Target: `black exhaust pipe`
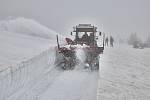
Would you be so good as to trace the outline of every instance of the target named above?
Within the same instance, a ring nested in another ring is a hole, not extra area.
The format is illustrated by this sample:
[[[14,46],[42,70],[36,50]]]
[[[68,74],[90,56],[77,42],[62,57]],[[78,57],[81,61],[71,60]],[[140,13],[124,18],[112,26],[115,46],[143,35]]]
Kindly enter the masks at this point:
[[[57,41],[57,45],[58,49],[60,49],[59,40],[58,39],[58,35],[56,35]]]

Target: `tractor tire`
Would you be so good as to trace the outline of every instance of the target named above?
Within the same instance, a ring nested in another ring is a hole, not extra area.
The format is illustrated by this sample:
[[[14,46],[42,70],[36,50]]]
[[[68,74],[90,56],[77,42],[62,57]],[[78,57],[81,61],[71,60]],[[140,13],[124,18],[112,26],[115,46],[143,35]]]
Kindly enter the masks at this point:
[[[90,64],[91,68],[91,70],[99,70],[99,57],[96,57],[94,63],[92,63]]]

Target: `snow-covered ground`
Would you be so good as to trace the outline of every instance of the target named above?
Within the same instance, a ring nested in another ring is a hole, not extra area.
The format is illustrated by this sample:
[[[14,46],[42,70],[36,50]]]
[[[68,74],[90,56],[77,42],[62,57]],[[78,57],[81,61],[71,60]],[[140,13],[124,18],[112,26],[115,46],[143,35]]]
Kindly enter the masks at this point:
[[[65,71],[58,69],[54,66],[55,56],[55,52],[54,48],[52,48],[31,59],[18,66],[21,68],[11,71],[11,74],[1,73],[0,78],[1,86],[0,84],[1,91],[0,100],[86,100],[96,100],[97,87],[97,83],[98,75],[97,71],[90,71],[82,69],[83,68],[79,69],[79,68],[75,70]]]
[[[55,58],[53,54],[54,54],[54,48],[56,45],[56,35],[57,33],[41,25],[35,21],[30,19],[21,18],[17,18],[17,19],[6,20],[4,21],[0,21],[0,100],[6,100],[9,98],[13,97],[12,95],[21,90],[24,91],[23,87],[31,86],[34,84],[30,84],[36,82],[37,78],[40,76],[42,77],[43,74],[51,68],[50,63],[53,63]],[[53,57],[49,58],[50,54],[51,56]],[[19,96],[20,95],[16,96],[19,97]],[[26,85],[29,84],[31,85]]]
[[[55,67],[55,58],[56,34],[55,32],[43,26],[36,22],[37,21],[21,18],[10,20],[0,22],[0,85],[0,100],[97,100],[116,100],[150,100],[150,84],[150,61],[149,63],[150,55],[150,49],[147,48],[143,49],[134,49],[126,45],[117,45],[113,48],[109,47],[106,47],[104,53],[101,57],[100,61],[100,65],[99,76],[97,71],[91,71],[82,69],[82,66],[76,66],[75,70],[65,71],[60,70]],[[84,54],[82,50],[78,50],[77,56],[82,60],[84,59]],[[59,37],[62,39],[62,36]]]
[[[99,77],[98,100],[150,100],[150,56],[150,49],[147,48],[143,49],[135,49],[126,45],[115,46],[114,48],[109,47],[105,49],[104,55],[102,56],[101,63],[101,67],[99,71]]]
[[[52,42],[51,40],[45,39],[38,37],[27,36],[25,35],[15,33],[5,32],[0,32],[0,70],[5,69],[10,66],[12,66],[16,64],[22,62],[20,61],[24,61],[35,56],[36,55],[37,55],[41,52],[49,48],[50,46],[50,42]]]
[[[96,100],[97,86],[98,73],[94,71],[93,72],[89,71],[73,70],[75,71],[67,71],[63,72],[60,76],[56,78],[56,82],[55,80],[52,85],[50,85],[47,91],[41,96],[39,100]]]

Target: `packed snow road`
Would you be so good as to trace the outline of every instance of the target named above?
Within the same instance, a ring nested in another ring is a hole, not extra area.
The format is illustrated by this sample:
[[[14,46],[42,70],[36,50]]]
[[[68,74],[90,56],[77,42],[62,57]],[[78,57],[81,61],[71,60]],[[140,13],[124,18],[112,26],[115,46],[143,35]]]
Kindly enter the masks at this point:
[[[97,86],[97,72],[85,71],[74,70],[72,71],[65,71],[58,77],[56,79],[53,83],[53,84],[49,86],[47,91],[41,96],[39,100],[96,100]]]
[[[106,48],[101,62],[100,74],[98,90],[98,100],[150,100],[150,60],[150,49],[147,48],[143,49],[135,49],[126,45],[122,45],[124,46],[116,46],[113,48],[110,47]]]

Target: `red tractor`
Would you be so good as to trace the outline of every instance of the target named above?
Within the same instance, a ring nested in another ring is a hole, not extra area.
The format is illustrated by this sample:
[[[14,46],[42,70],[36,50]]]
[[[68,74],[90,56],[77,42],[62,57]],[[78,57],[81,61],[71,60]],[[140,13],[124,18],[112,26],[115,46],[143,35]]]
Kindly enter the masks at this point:
[[[66,40],[67,44],[65,45],[60,46],[59,44],[58,35],[57,38],[57,42],[58,46],[56,52],[56,62],[57,66],[59,66],[64,69],[74,69],[76,65],[78,65],[80,62],[77,56],[78,51],[76,50],[81,49],[83,50],[85,55],[83,63],[82,64],[85,68],[89,68],[93,70],[94,69],[99,69],[99,58],[100,58],[99,54],[102,54],[104,49],[104,35],[102,36],[101,32],[97,32],[97,27],[93,26],[90,24],[80,24],[74,27],[74,31],[72,32],[71,33],[72,36],[75,36],[75,39],[73,40],[69,38],[66,38]]]

